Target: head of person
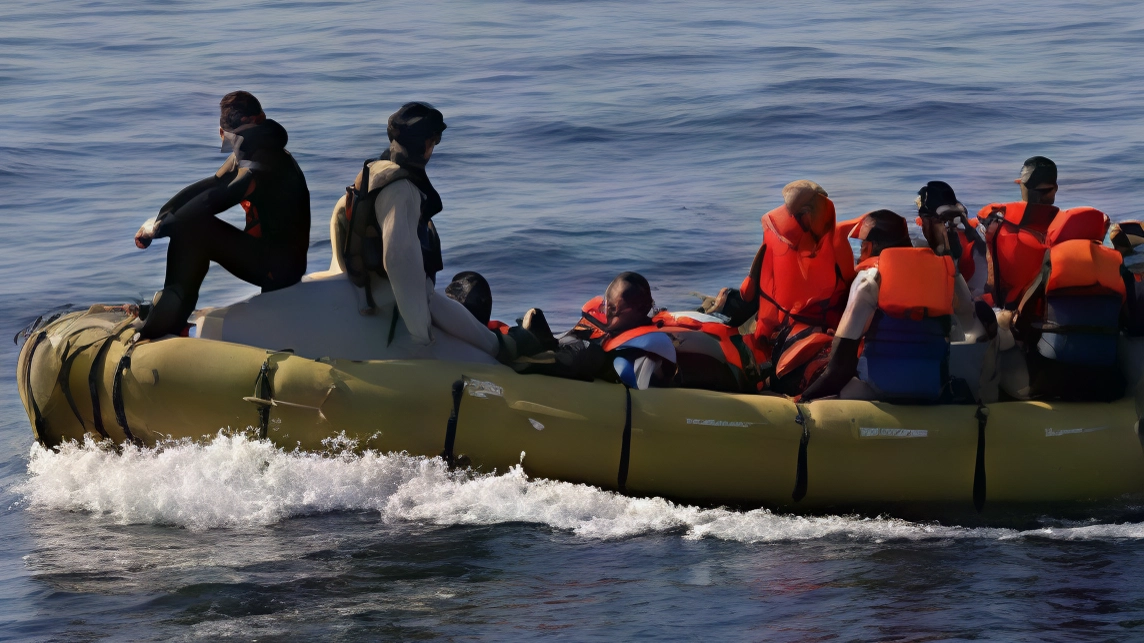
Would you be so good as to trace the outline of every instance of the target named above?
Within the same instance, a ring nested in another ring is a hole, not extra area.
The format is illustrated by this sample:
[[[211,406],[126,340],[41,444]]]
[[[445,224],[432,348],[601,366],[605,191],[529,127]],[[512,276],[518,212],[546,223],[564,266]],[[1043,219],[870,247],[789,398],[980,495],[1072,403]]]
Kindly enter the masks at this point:
[[[885,249],[899,247],[913,247],[909,235],[906,220],[899,215],[889,210],[882,209],[873,211],[863,215],[861,223],[852,230],[852,235],[861,241],[860,261],[877,256]]]
[[[1109,236],[1112,245],[1122,256],[1123,264],[1131,273],[1139,275],[1144,273],[1144,223],[1137,221],[1122,221],[1111,225]]]
[[[634,272],[623,272],[613,279],[605,291],[605,314],[608,331],[615,333],[621,332],[647,324],[650,320],[649,316],[654,306],[650,285],[644,277]]]
[[[931,181],[921,188],[915,201],[918,208],[918,215],[923,234],[931,249],[938,254],[948,254],[950,246],[949,236],[951,223],[967,216],[967,209],[958,200],[951,186],[941,181]]]
[[[387,133],[390,143],[391,159],[399,164],[405,165],[424,166],[431,156],[436,145],[440,143],[442,133],[446,128],[442,113],[426,102],[411,102],[404,105],[388,118]]]
[[[225,137],[225,133],[232,132],[245,125],[263,123],[266,117],[261,105],[257,98],[249,92],[243,91],[236,91],[227,94],[220,100],[220,137]]]
[[[827,192],[817,183],[807,180],[798,180],[785,185],[782,192],[786,209],[795,219],[803,230],[808,233],[816,240],[820,239],[832,230],[835,224],[835,211],[833,203],[828,197]]]
[[[1019,184],[1023,201],[1033,204],[1039,204],[1050,205],[1054,204],[1057,190],[1057,168],[1054,162],[1044,156],[1034,156],[1025,161],[1019,178],[1013,181]]]
[[[478,273],[471,271],[465,271],[455,275],[450,283],[445,289],[446,296],[459,302],[481,323],[487,325],[491,318],[492,302],[491,287],[485,278]]]

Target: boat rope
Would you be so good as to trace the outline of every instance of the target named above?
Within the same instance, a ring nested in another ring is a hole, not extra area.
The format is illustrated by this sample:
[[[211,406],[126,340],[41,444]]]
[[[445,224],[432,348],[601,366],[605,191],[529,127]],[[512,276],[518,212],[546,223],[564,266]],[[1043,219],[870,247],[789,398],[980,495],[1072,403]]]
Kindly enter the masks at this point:
[[[631,445],[632,423],[632,410],[631,389],[625,385],[626,403],[625,423],[622,435],[622,440],[617,483],[618,490],[623,494],[627,494],[626,487],[626,483],[628,477]]]
[[[453,470],[455,464],[454,449],[456,435],[459,416],[459,410],[466,379],[463,375],[462,378],[455,381],[452,385],[452,394],[453,404],[450,416],[447,423],[444,448],[440,456],[444,459],[450,471]]]
[[[978,422],[978,433],[975,466],[973,484],[973,502],[977,513],[982,513],[986,498],[985,442],[985,429],[988,421],[989,409],[983,405],[979,405],[975,415]]]
[[[117,422],[124,433],[127,440],[139,446],[143,445],[142,441],[134,436],[128,424],[125,409],[122,388],[122,374],[131,367],[131,355],[138,344],[133,338],[129,343],[114,372],[112,390],[112,403]]]
[[[808,424],[809,412],[802,404],[796,404],[797,413],[795,421],[802,426],[802,430],[797,457],[795,486],[791,496],[795,502],[799,502],[806,496],[808,488],[808,445],[810,437]]]
[[[273,391],[269,376],[270,368],[270,357],[268,356],[261,366],[255,381],[254,397],[260,400],[265,400],[269,403],[259,405],[258,409],[259,417],[258,439],[266,439],[268,435],[270,412],[271,407],[273,403]]]
[[[88,383],[89,391],[92,401],[93,425],[103,440],[111,438],[104,427],[100,401],[98,393],[98,379],[103,371],[99,366],[101,360],[105,360],[107,352],[111,345],[118,337],[132,322],[135,318],[129,318],[112,329],[97,351],[89,368]]]
[[[77,358],[91,347],[99,343],[104,338],[101,338],[79,347],[73,349],[69,341],[64,350],[61,369],[57,377],[57,382],[60,387],[71,410],[85,432],[87,431],[86,423],[79,409],[71,387],[71,372]]]
[[[99,367],[101,360],[105,360],[108,350],[115,339],[115,335],[110,335],[104,342],[97,351],[89,370],[88,384],[92,401],[93,417],[93,424],[102,439],[109,439],[110,437],[103,425],[102,411],[97,388],[99,376],[103,370]]]
[[[31,369],[36,350],[46,337],[46,332],[40,332],[36,336],[30,349],[24,366],[25,370],[26,394],[28,402],[33,414],[33,426],[34,436],[36,440],[42,442],[43,431],[42,422],[43,420],[41,412],[33,394],[33,390],[31,378]]]

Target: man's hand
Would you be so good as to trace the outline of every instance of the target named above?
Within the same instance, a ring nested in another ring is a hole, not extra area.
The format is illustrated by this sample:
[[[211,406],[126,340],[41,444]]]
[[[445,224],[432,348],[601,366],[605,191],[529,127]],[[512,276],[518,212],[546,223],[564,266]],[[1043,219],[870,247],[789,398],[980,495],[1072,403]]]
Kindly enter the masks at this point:
[[[158,222],[154,219],[150,219],[142,225],[135,235],[134,240],[136,246],[141,249],[145,249],[149,247],[154,238],[155,230]]]

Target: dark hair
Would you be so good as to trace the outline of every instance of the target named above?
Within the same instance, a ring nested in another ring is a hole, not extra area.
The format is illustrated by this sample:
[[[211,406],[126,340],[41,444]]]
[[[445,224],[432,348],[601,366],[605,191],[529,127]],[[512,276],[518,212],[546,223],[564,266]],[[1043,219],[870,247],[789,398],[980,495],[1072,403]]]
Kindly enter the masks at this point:
[[[606,298],[610,298],[614,291],[634,309],[646,314],[652,310],[654,303],[649,282],[640,274],[628,271],[620,274],[612,280],[606,291]]]
[[[243,120],[264,113],[261,105],[257,98],[247,91],[236,91],[227,94],[220,100],[220,125],[224,130],[231,131],[243,125]]]
[[[455,275],[450,283],[445,289],[446,296],[459,302],[483,324],[487,325],[491,318],[492,301],[491,288],[486,279],[478,273],[471,271],[465,271]]]
[[[871,223],[864,222],[863,228],[870,226],[862,240],[872,242],[878,251],[888,248],[899,247],[911,247],[912,243],[910,239],[907,224],[904,218],[892,211],[885,209],[881,209],[865,214],[865,220]]]

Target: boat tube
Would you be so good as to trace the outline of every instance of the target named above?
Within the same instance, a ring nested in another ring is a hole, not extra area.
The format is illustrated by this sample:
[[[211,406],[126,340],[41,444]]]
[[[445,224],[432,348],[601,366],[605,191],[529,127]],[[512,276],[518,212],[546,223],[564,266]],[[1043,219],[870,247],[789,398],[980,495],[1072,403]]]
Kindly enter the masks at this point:
[[[87,437],[148,447],[179,439],[209,439],[221,429],[249,430],[285,449],[323,451],[323,440],[344,434],[362,449],[444,458],[451,465],[499,472],[519,463],[530,476],[592,485],[633,495],[658,496],[691,503],[760,506],[795,512],[852,511],[944,517],[995,513],[1011,507],[1060,507],[1132,502],[1144,496],[1144,450],[1138,431],[1139,410],[1133,396],[1111,403],[1004,402],[986,405],[910,406],[854,400],[821,400],[799,405],[783,396],[733,394],[680,388],[632,390],[620,384],[521,375],[478,354],[469,359],[356,359],[313,353],[324,348],[313,343],[300,350],[278,329],[260,347],[236,342],[211,324],[258,312],[234,307],[229,314],[199,317],[203,337],[171,337],[149,342],[133,342],[132,313],[127,307],[98,305],[31,327],[18,359],[18,388],[37,440],[48,447]],[[345,323],[388,325],[385,319],[363,321],[350,309]]]

